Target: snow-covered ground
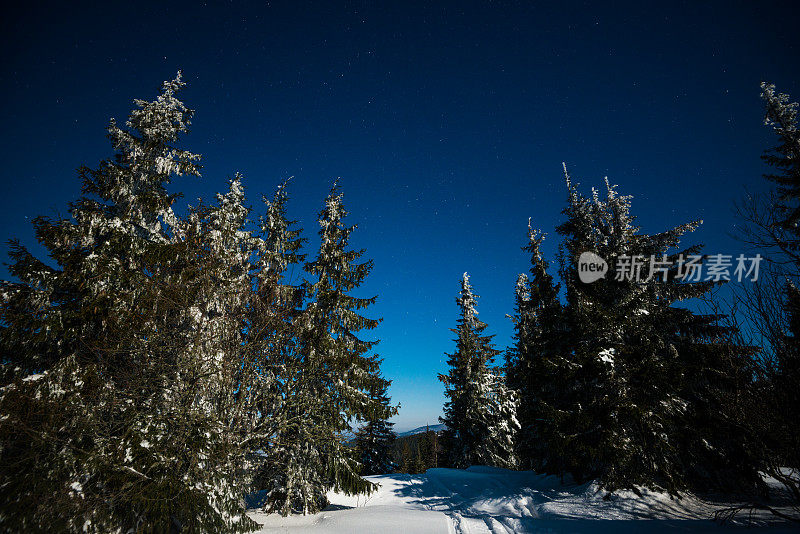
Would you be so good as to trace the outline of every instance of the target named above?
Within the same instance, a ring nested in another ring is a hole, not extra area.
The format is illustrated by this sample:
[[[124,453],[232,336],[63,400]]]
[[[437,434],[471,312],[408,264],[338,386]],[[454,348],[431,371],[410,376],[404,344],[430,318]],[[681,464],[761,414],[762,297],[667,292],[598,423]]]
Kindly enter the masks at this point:
[[[676,500],[662,493],[643,490],[641,498],[632,492],[620,492],[607,501],[594,484],[563,484],[555,477],[478,466],[463,470],[437,468],[420,475],[397,474],[368,477],[382,486],[370,496],[350,497],[334,493],[329,494],[331,505],[324,511],[314,515],[284,517],[252,511],[249,516],[263,525],[261,533],[299,533],[313,532],[358,534],[363,533],[389,534],[400,533],[537,533],[608,532],[616,534],[639,532],[744,532],[763,531],[772,533],[797,532],[789,525],[766,526],[774,518],[762,514],[755,520],[756,528],[733,524],[720,525],[709,520],[718,506],[691,496]]]

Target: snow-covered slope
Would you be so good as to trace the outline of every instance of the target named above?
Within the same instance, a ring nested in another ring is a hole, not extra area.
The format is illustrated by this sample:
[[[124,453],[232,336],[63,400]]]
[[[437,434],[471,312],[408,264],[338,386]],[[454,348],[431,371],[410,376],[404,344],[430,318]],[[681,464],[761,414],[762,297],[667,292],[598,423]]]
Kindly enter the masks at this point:
[[[445,424],[438,424],[434,425],[430,425],[418,427],[414,429],[396,434],[400,437],[408,436],[423,433],[429,430],[431,431],[438,432],[442,431],[445,427]]]
[[[334,493],[328,495],[332,504],[323,512],[309,516],[282,517],[253,511],[250,517],[263,524],[262,533],[372,533],[383,534],[406,533],[463,533],[606,532],[617,534],[639,532],[754,532],[753,527],[745,530],[734,524],[722,525],[710,521],[716,506],[691,496],[676,500],[662,493],[643,490],[641,498],[631,492],[622,492],[605,501],[606,492],[598,491],[595,484],[563,484],[555,477],[483,467],[472,467],[466,470],[432,469],[421,475],[396,474],[367,477],[382,485],[372,496],[349,497]],[[787,526],[765,527],[771,516],[760,516],[761,530],[775,534],[794,531]]]

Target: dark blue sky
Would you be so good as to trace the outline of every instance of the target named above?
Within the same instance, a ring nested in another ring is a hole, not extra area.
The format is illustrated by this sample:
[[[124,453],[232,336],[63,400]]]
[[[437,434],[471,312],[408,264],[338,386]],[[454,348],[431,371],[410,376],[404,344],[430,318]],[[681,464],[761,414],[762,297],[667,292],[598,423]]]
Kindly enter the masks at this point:
[[[244,173],[252,205],[287,176],[294,176],[290,215],[301,220],[315,245],[317,212],[333,179],[340,176],[347,205],[359,227],[353,244],[365,247],[376,266],[363,292],[381,297],[372,313],[385,319],[377,332],[386,375],[395,380],[390,393],[404,406],[396,420],[399,431],[436,421],[444,398],[436,374],[444,371],[457,312],[454,302],[462,272],[469,271],[480,298],[479,311],[502,348],[510,341],[513,289],[517,273],[528,269],[528,260],[519,248],[525,243],[527,218],[552,236],[545,249],[554,260],[557,226],[566,195],[561,174],[562,160],[587,191],[607,176],[626,194],[634,194],[633,207],[645,232],[699,218],[706,222],[693,238],[713,253],[738,253],[742,247],[728,237],[735,223],[731,206],[747,187],[763,191],[761,153],[774,139],[762,124],[759,82],[765,78],[800,100],[800,5],[795,2],[549,3],[516,2],[386,3],[347,2],[187,5],[138,2],[106,6],[58,4],[5,12],[0,28],[2,50],[0,238],[18,237],[38,254],[29,221],[34,215],[60,213],[80,193],[75,167],[93,165],[111,154],[104,130],[110,117],[125,119],[133,98],[154,98],[160,83],[182,69],[189,84],[182,99],[198,112],[185,147],[204,156],[203,180],[175,180],[189,202],[222,189],[235,170]]]

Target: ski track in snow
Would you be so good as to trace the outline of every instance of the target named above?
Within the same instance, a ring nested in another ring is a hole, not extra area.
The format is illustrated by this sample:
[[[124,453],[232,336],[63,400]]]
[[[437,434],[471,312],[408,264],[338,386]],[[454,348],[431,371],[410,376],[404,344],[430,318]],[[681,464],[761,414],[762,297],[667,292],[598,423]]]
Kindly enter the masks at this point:
[[[415,534],[493,534],[591,532],[618,534],[645,532],[665,533],[684,532],[752,532],[763,531],[775,534],[794,531],[785,525],[765,526],[774,519],[767,515],[760,517],[756,526],[720,525],[709,520],[715,508],[712,504],[690,495],[677,501],[662,493],[644,490],[641,497],[629,492],[620,492],[609,500],[604,500],[605,492],[597,490],[596,484],[564,484],[556,477],[476,466],[464,470],[437,468],[418,475],[398,474],[367,477],[381,486],[372,496],[347,496],[330,492],[331,506],[316,515],[284,517],[252,511],[248,515],[263,525],[260,534],[282,533],[301,534],[315,532],[338,533]]]
[[[436,471],[426,476],[426,482],[422,482],[420,485],[427,483],[434,486],[438,489],[437,496],[441,498],[442,504],[438,506],[425,504],[426,493],[420,488],[420,501],[431,509],[445,513],[451,521],[452,529],[455,534],[513,534],[513,529],[509,529],[495,518],[485,514],[468,515],[464,510],[465,499],[461,495],[458,487],[453,488],[452,482],[446,483],[447,478],[439,476],[440,472]]]

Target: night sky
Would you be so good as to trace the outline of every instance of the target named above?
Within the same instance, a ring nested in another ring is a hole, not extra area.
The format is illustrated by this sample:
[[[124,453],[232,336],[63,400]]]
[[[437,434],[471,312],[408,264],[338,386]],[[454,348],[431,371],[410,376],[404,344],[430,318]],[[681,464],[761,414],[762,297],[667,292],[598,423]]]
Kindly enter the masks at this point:
[[[192,4],[135,2],[99,7],[64,3],[4,11],[1,24],[2,54],[0,239],[18,237],[42,258],[29,222],[35,215],[63,213],[81,189],[75,170],[81,164],[92,166],[112,154],[104,132],[110,117],[126,119],[133,98],[154,99],[161,83],[181,69],[188,84],[181,98],[198,113],[183,146],[204,156],[203,179],[177,178],[173,186],[187,195],[180,205],[225,189],[228,177],[242,171],[251,205],[260,212],[260,194],[271,194],[278,182],[292,175],[290,215],[303,223],[312,253],[316,244],[316,215],[333,180],[339,176],[352,221],[360,225],[352,239],[376,264],[360,295],[380,295],[372,313],[385,319],[375,334],[394,401],[402,404],[397,430],[438,422],[444,397],[436,373],[444,372],[458,310],[454,302],[462,272],[469,271],[479,299],[479,312],[502,349],[509,343],[515,279],[529,264],[524,252],[528,220],[551,235],[544,250],[554,262],[557,238],[554,233],[566,196],[561,170],[562,160],[586,193],[606,176],[633,198],[633,209],[644,231],[653,232],[701,217],[706,223],[689,239],[706,244],[708,253],[737,254],[745,249],[728,235],[736,229],[732,203],[749,190],[766,190],[760,153],[775,140],[763,123],[758,83],[767,79],[800,101],[800,2],[578,3],[463,2]]]

